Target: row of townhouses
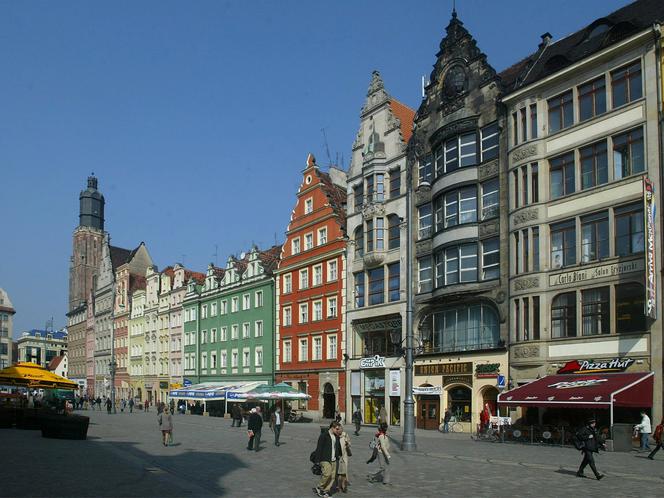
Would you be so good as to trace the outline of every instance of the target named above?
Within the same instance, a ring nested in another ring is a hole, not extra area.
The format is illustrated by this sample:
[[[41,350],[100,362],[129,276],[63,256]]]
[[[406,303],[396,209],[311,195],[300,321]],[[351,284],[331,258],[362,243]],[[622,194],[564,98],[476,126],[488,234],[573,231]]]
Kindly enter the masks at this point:
[[[453,11],[417,111],[390,96],[378,71],[372,74],[348,171],[331,167],[323,171],[309,154],[282,245],[266,248],[251,247],[219,268],[211,264],[203,274],[177,264],[159,272],[143,243],[131,251],[112,246],[104,229],[104,200],[92,176],[80,197],[80,223],[74,234],[69,303],[70,373],[91,393],[108,392],[111,349],[117,361],[115,383],[120,397],[167,401],[170,390],[190,382],[286,382],[312,397],[297,407],[318,418],[330,418],[337,409],[348,416],[358,407],[369,424],[383,408],[392,424],[400,424],[405,398],[405,339],[409,321],[414,333],[414,390],[418,428],[436,429],[446,408],[465,424],[474,424],[487,403],[495,414],[498,394],[555,373],[571,360],[608,362],[620,357],[627,372],[654,372],[651,398],[644,400],[658,420],[662,416],[661,219],[652,206],[661,197],[663,46],[659,21],[664,20],[664,3],[652,0],[639,0],[557,41],[546,32],[533,53],[498,73]],[[518,416],[542,418],[542,411],[522,410]]]

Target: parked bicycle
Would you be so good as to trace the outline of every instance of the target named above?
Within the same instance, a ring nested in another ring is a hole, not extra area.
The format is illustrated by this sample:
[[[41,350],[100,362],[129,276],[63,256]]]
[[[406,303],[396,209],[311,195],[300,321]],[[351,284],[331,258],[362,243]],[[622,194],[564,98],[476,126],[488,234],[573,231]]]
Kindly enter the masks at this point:
[[[462,433],[464,429],[463,430],[463,425],[459,422],[457,421],[456,417],[452,417],[449,422],[448,424],[448,428],[449,432],[456,433]],[[438,428],[439,432],[444,432],[444,423],[441,423]]]
[[[477,441],[484,440],[482,441],[497,442],[501,442],[502,440],[500,428],[499,426],[492,424],[484,427],[478,423],[476,433],[472,438]]]

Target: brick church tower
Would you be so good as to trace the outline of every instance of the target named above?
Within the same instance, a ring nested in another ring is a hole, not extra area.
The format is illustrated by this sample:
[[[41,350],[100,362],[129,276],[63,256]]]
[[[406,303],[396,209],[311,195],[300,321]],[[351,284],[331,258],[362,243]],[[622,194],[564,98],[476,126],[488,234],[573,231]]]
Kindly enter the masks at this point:
[[[103,196],[97,189],[97,177],[89,176],[87,182],[87,189],[80,193],[79,226],[74,230],[73,239],[73,249],[70,266],[69,287],[69,298],[68,311],[72,311],[87,301],[90,293],[94,288],[94,276],[100,263],[104,230],[104,207],[105,201]]]

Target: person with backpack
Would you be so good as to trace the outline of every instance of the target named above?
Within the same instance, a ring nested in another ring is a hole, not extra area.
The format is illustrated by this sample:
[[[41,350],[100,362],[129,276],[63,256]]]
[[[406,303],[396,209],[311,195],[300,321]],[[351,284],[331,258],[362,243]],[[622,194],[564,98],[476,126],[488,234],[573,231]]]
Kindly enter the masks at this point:
[[[604,442],[600,441],[596,428],[596,420],[592,418],[587,421],[586,426],[576,432],[574,444],[576,448],[580,450],[583,454],[583,459],[579,468],[576,474],[577,477],[585,477],[584,472],[585,467],[589,465],[597,480],[601,480],[605,475],[598,473],[595,463],[593,453],[598,453],[600,447],[604,447]]]
[[[657,425],[653,434],[653,439],[654,437],[656,443],[656,447],[650,453],[647,458],[653,460],[655,455],[663,445],[663,438],[662,438],[664,430],[664,418],[662,418],[661,423]]]
[[[381,423],[377,432],[370,446],[372,446],[374,451],[372,457],[367,463],[371,463],[374,459],[378,459],[379,472],[368,475],[370,482],[381,482],[385,485],[391,484],[390,479],[389,467],[391,456],[389,451],[390,443],[386,433],[388,428],[387,423]]]

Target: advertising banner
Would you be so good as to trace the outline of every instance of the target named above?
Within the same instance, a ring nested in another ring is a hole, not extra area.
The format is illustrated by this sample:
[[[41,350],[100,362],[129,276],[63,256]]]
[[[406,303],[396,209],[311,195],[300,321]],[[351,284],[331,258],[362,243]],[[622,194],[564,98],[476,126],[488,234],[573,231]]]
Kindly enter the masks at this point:
[[[645,241],[646,271],[646,284],[645,315],[652,319],[657,319],[656,302],[656,265],[655,242],[655,214],[656,210],[654,192],[654,187],[651,181],[644,177],[644,206],[645,228],[646,232]]]
[[[389,396],[400,396],[400,370],[390,370],[390,375]]]

